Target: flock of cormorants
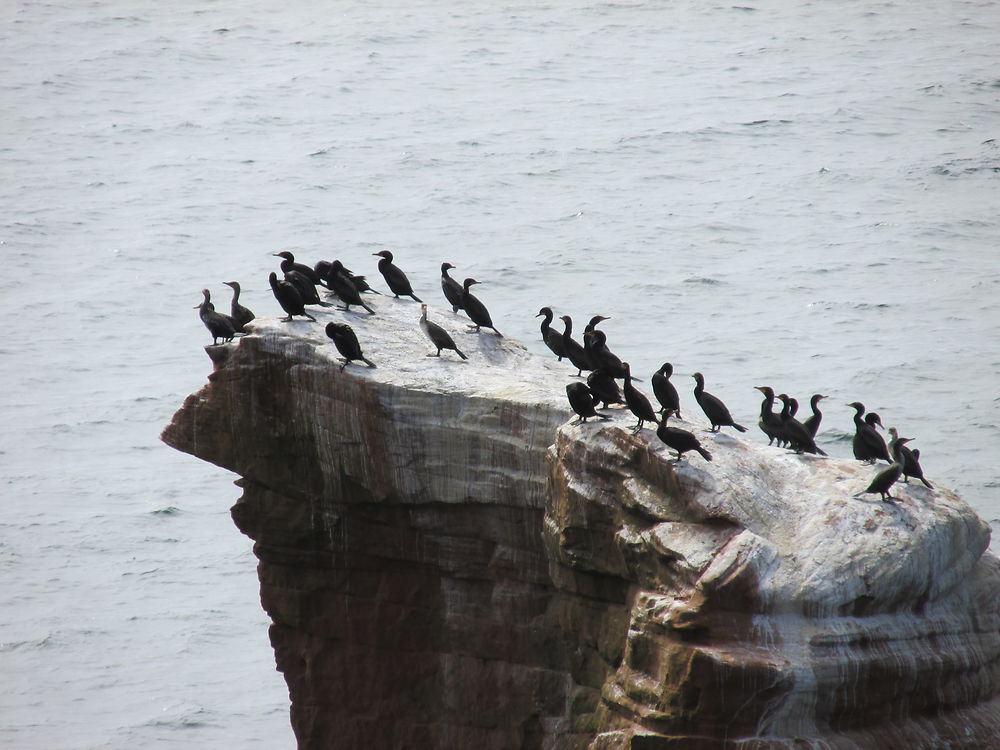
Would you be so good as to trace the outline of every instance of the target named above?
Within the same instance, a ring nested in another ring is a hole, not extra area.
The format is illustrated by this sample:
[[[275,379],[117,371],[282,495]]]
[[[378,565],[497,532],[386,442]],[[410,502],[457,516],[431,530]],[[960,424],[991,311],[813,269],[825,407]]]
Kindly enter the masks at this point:
[[[693,433],[667,423],[672,415],[682,419],[679,394],[671,379],[674,367],[667,361],[651,376],[651,387],[659,409],[633,383],[641,380],[631,374],[631,368],[608,348],[606,333],[596,327],[608,317],[595,314],[584,329],[582,344],[573,337],[573,321],[569,315],[562,315],[563,332],[550,327],[555,315],[550,307],[542,307],[536,317],[541,317],[542,340],[559,361],[568,359],[580,378],[587,370],[586,382],[574,381],[565,386],[568,402],[582,424],[590,418],[610,419],[598,411],[620,403],[638,419],[632,434],[639,432],[647,421],[656,425],[656,436],[677,454],[677,462],[689,451],[697,452],[707,462],[713,458]],[[290,251],[277,252],[283,279],[271,271],[268,281],[276,301],[285,312],[284,322],[300,315],[316,322],[306,309],[307,305],[332,306],[320,298],[317,287],[322,287],[340,299],[346,312],[353,305],[375,314],[362,298],[362,293],[382,294],[370,287],[364,276],[355,275],[338,260],[318,262],[313,267],[297,262]],[[855,431],[852,446],[856,459],[872,465],[881,459],[890,465],[877,473],[864,493],[878,493],[884,501],[896,500],[889,492],[900,477],[918,479],[930,488],[919,463],[919,451],[905,446],[912,438],[899,437],[896,428],[889,428],[888,444],[877,429],[883,426],[878,413],[867,413],[862,403],[853,401]],[[828,397],[817,393],[810,398],[810,415],[803,421],[797,420],[798,401],[784,393],[776,395],[770,386],[755,386],[763,395],[758,425],[771,444],[787,448],[798,454],[828,455],[815,443],[822,419],[819,402]],[[409,297],[422,305],[419,326],[437,350],[427,356],[440,356],[442,350],[451,350],[464,360],[468,359],[444,328],[427,318],[427,305],[416,296],[405,273],[395,264],[392,252],[385,250],[378,252],[378,269],[395,298]],[[478,281],[467,277],[462,284],[448,275],[454,265],[441,263],[441,288],[454,313],[465,312],[471,322],[469,333],[479,333],[484,326],[502,338],[484,304],[469,291]],[[229,315],[217,313],[206,288],[199,309],[200,318],[213,337],[213,345],[246,332],[244,326],[255,318],[254,313],[240,303],[240,283],[223,282],[234,290]],[[696,371],[693,396],[711,424],[710,432],[718,432],[725,426],[744,433],[748,429],[735,421],[723,400],[705,390],[705,377]],[[372,368],[377,366],[365,357],[351,325],[331,322],[324,328],[344,360],[340,369],[357,360]],[[782,402],[780,412],[775,412],[775,400]]]

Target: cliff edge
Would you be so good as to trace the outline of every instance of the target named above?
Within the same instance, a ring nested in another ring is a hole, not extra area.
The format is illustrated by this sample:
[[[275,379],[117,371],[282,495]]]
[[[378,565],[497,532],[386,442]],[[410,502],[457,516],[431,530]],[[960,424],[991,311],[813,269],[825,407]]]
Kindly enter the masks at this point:
[[[745,437],[709,434],[703,421],[679,423],[697,433],[716,460],[674,462],[651,429],[632,436],[633,417],[617,410],[613,421],[571,425],[564,389],[572,370],[489,333],[465,334],[465,318],[434,309],[430,317],[449,330],[470,359],[426,357],[433,349],[417,325],[420,308],[409,301],[375,297],[376,316],[322,310],[318,322],[257,319],[240,342],[207,348],[216,367],[203,388],[188,398],[161,435],[167,444],[238,473],[243,493],[231,511],[237,526],[255,541],[262,603],[272,620],[270,638],[290,692],[292,725],[301,748],[653,749],[806,748],[1000,748],[1000,564],[987,550],[989,529],[964,502],[946,489],[898,484],[899,504],[856,496],[874,472],[854,462],[793,455]],[[328,319],[351,324],[374,368],[346,366],[322,330]]]

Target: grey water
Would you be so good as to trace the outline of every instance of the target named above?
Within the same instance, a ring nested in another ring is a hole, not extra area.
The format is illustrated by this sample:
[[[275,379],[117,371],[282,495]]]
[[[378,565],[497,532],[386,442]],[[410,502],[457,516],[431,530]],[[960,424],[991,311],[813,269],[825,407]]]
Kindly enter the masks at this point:
[[[229,521],[235,476],[159,444],[158,432],[211,369],[203,348],[210,340],[194,309],[203,287],[227,301],[226,280],[241,280],[246,304],[263,316],[280,314],[265,281],[281,248],[309,262],[337,257],[379,282],[371,252],[391,248],[420,295],[441,306],[437,267],[446,260],[483,282],[479,290],[500,330],[544,355],[534,315],[543,304],[581,320],[602,312],[611,347],[641,374],[669,359],[686,402],[696,369],[757,439],[758,385],[769,384],[804,401],[814,392],[829,394],[820,442],[832,455],[850,455],[851,401],[859,399],[915,442],[930,480],[954,487],[991,523],[1000,517],[997,299],[1000,294],[1000,5],[997,1],[704,3],[699,1],[362,3],[105,0],[50,2],[19,0],[0,5],[0,256],[3,260],[0,425],[0,746],[27,749],[293,747],[286,688],[273,663],[250,544]]]

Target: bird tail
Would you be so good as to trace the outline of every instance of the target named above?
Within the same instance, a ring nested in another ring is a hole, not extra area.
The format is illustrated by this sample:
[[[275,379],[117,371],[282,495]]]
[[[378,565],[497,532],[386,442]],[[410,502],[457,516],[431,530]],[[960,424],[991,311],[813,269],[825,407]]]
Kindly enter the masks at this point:
[[[311,316],[308,312],[303,311],[301,314],[307,318],[314,322],[317,322],[317,320]]]
[[[923,484],[929,488],[933,488],[933,486],[929,481],[922,477],[920,477],[921,480]]]
[[[375,314],[375,311],[362,301],[360,304],[371,314]]]
[[[734,423],[732,426],[737,430],[740,432],[746,432],[747,428],[739,424]]]
[[[461,351],[457,348],[455,348],[456,353],[464,360],[468,359],[468,357]]]
[[[422,303],[424,302],[414,294],[409,295],[416,301]]]
[[[710,452],[699,446],[694,449],[707,461],[712,461],[712,456]]]
[[[376,368],[376,365],[365,357],[361,357],[362,361],[364,361],[367,366],[371,368]]]

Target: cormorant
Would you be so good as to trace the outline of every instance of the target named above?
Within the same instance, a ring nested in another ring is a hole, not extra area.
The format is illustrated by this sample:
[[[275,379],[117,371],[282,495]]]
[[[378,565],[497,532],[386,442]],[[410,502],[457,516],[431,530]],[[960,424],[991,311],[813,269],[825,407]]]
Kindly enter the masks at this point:
[[[592,366],[588,355],[584,349],[572,336],[572,318],[568,315],[564,315],[559,318],[564,322],[564,331],[562,335],[562,341],[565,355],[578,370],[577,376],[580,377],[583,370],[591,370]]]
[[[334,342],[340,354],[345,358],[340,370],[343,371],[350,362],[361,359],[369,368],[375,368],[376,365],[364,357],[358,340],[352,328],[346,324],[331,322],[325,328],[326,333]]]
[[[422,300],[414,294],[409,281],[404,272],[393,264],[393,255],[389,250],[384,250],[373,254],[373,255],[382,257],[378,263],[378,269],[381,273],[390,289],[397,299],[400,295],[408,296],[418,302],[422,303]]]
[[[589,357],[594,370],[603,370],[614,378],[623,379],[626,375],[621,360],[608,349],[606,343],[606,334],[602,330],[594,329],[585,334],[584,339],[590,343]]]
[[[720,399],[704,390],[704,377],[699,371],[692,376],[696,382],[694,394],[696,400],[711,423],[711,432],[718,432],[724,426],[730,426],[741,432],[746,432],[746,428],[739,424],[735,423],[728,409]]]
[[[769,445],[773,444],[775,440],[778,440],[778,445],[781,446],[781,420],[779,415],[774,414],[773,409],[775,395],[772,388],[768,386],[755,386],[754,388],[758,390],[764,395],[764,399],[762,403],[758,425],[765,435],[769,437]]]
[[[787,414],[783,419],[781,425],[781,434],[788,446],[797,453],[807,452],[812,454],[827,455],[823,450],[817,447],[813,438],[808,432],[801,422],[795,419],[791,403],[795,401],[785,394],[780,394],[778,397],[786,407],[781,414]]]
[[[271,272],[269,276],[269,283],[276,300],[288,315],[282,321],[287,322],[291,321],[294,315],[301,315],[313,321],[317,322],[304,308],[303,300],[297,288],[289,282],[284,280],[278,280],[275,272]]]
[[[451,336],[446,330],[439,325],[428,320],[427,315],[427,305],[422,303],[421,310],[420,327],[437,349],[436,353],[426,355],[429,356],[440,356],[441,349],[447,349],[454,350],[463,360],[468,358],[459,350]]]
[[[810,398],[811,415],[804,420],[802,424],[813,438],[817,435],[822,419],[822,413],[818,407],[819,401],[827,397],[821,394],[815,394]]]
[[[223,283],[233,289],[233,297],[231,303],[231,317],[235,324],[237,333],[245,333],[244,326],[255,318],[255,314],[250,310],[239,303],[241,288],[239,282],[233,281]]]
[[[455,268],[451,263],[445,262],[441,264],[441,286],[445,297],[452,306],[454,313],[457,313],[462,307],[463,286],[449,275],[447,270]]]
[[[891,444],[892,448],[893,459],[889,466],[878,473],[873,479],[864,493],[880,493],[882,501],[894,500],[890,493],[891,488],[899,478],[902,472],[902,458],[901,451],[910,438],[900,438],[895,435],[895,429],[890,429],[894,436]]]
[[[908,482],[909,477],[913,477],[918,479],[926,486],[933,489],[933,485],[926,480],[919,462],[919,449],[911,449],[905,445],[901,448],[902,470],[904,482]],[[894,428],[889,428],[890,437],[894,440],[899,436]]]
[[[587,418],[594,417],[604,420],[610,419],[609,416],[597,413],[595,409],[595,400],[588,386],[581,382],[574,382],[566,385],[566,391],[568,399],[572,409],[578,416],[576,423],[586,422]]]
[[[594,359],[591,352],[592,344],[592,339],[588,338],[588,334],[595,330],[597,325],[601,322],[610,318],[599,315],[593,315],[583,330],[582,344],[585,354],[591,363],[590,367],[584,369],[598,369],[598,364]]]
[[[657,423],[657,415],[647,397],[632,385],[629,363],[623,361],[622,365],[625,375],[623,385],[623,391],[626,404],[631,412],[638,418],[637,424],[633,430],[633,434],[638,433],[642,428],[645,421]]]
[[[282,271],[286,273],[292,270],[296,271],[304,276],[314,285],[321,284],[322,280],[320,275],[316,269],[304,264],[296,262],[293,254],[288,251],[282,251],[271,255],[282,258],[288,263],[283,262],[281,267]]]
[[[622,393],[614,377],[602,370],[595,370],[587,377],[587,384],[597,400],[603,402],[603,408],[609,408],[610,404],[626,404]]]
[[[376,314],[362,299],[358,289],[340,260],[333,260],[328,277],[330,287],[345,305],[341,310],[348,311],[351,304],[361,306],[371,314]]]
[[[701,446],[699,441],[693,433],[685,430],[667,425],[667,422],[673,410],[668,409],[663,412],[662,420],[659,424],[656,431],[657,437],[669,447],[677,451],[677,462],[683,459],[683,453],[693,450],[697,452],[707,461],[712,461],[712,455]]]
[[[236,333],[236,325],[234,320],[229,316],[216,312],[214,306],[210,300],[210,293],[208,289],[202,289],[204,298],[201,304],[193,306],[199,310],[199,316],[205,326],[213,336],[213,345],[217,345],[219,337],[225,342],[232,341]]]
[[[879,459],[891,461],[885,441],[877,431],[874,425],[881,422],[877,417],[870,423],[861,418],[865,411],[865,406],[859,402],[853,402],[847,405],[855,409],[854,421],[856,432],[852,442],[852,448],[856,459],[868,463],[874,463]]]
[[[563,345],[562,335],[550,327],[554,314],[551,308],[546,306],[541,308],[539,312],[535,317],[542,317],[544,318],[540,326],[543,341],[547,346],[557,357],[559,362],[566,355]]]
[[[304,305],[310,305],[331,306],[330,303],[320,300],[316,288],[316,283],[312,279],[316,276],[315,271],[307,266],[294,262],[294,257],[291,252],[284,251],[273,255],[283,258],[280,267],[284,274],[285,281],[292,283],[299,292]],[[309,273],[305,273],[300,269],[307,269]]]
[[[491,328],[496,333],[498,337],[503,337],[493,324],[489,313],[484,304],[476,297],[470,293],[469,288],[471,285],[481,283],[472,278],[466,278],[463,285],[462,306],[466,313],[475,325],[471,328],[471,332],[479,333],[481,327]]]
[[[679,395],[674,385],[670,382],[670,378],[673,373],[672,363],[666,362],[652,375],[651,384],[655,398],[661,406],[660,414],[667,410],[672,410],[678,418],[683,418],[680,412]]]

